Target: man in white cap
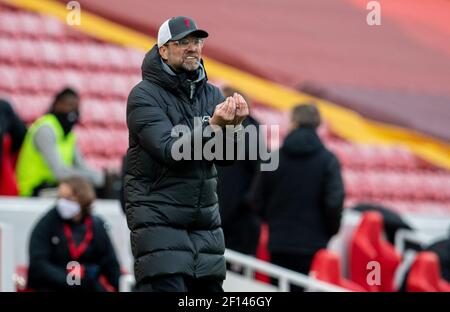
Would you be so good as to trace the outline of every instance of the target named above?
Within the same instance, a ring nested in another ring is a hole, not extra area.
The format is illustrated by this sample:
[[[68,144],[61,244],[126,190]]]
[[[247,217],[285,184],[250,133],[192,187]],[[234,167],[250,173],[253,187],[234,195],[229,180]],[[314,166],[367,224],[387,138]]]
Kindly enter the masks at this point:
[[[201,54],[207,32],[198,28],[193,20],[187,17],[179,16],[165,21],[159,29],[158,42],[145,56],[142,67],[143,80],[135,86],[129,95],[127,109],[127,123],[129,130],[129,144],[124,181],[124,193],[128,225],[131,231],[132,248],[135,259],[135,274],[138,291],[165,291],[214,292],[223,291],[222,286],[226,271],[224,255],[225,248],[216,192],[217,174],[215,166],[220,160],[209,160],[204,157],[198,160],[174,158],[172,149],[183,140],[195,149],[194,138],[199,136],[208,140],[205,129],[212,125],[214,134],[227,126],[239,126],[249,113],[247,104],[239,93],[225,99],[218,88],[208,83],[206,73],[201,61]],[[175,137],[172,131],[177,124],[191,129],[190,135]],[[199,126],[193,120],[202,120]],[[234,134],[230,141],[237,140]]]

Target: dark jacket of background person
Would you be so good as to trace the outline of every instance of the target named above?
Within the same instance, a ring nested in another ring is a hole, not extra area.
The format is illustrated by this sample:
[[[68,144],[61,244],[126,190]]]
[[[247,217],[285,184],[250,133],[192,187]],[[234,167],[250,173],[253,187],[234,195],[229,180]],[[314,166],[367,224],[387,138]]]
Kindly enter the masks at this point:
[[[15,157],[19,151],[25,136],[27,130],[25,124],[16,114],[9,103],[0,99],[0,195],[17,195],[17,187],[14,176],[14,167]],[[6,145],[7,136],[9,136],[9,150],[4,149],[4,143]],[[4,155],[4,153],[8,153],[8,155]]]
[[[344,191],[339,162],[335,156],[324,147],[314,129],[300,127],[289,134],[280,150],[279,166],[278,170],[261,172],[257,180],[254,191],[255,201],[255,208],[260,209],[262,216],[269,223],[269,252],[297,254],[313,254],[320,249],[326,247],[329,240],[339,230],[344,198]]]
[[[171,147],[176,138],[170,137],[173,125],[187,125],[192,129],[193,117],[198,116],[212,116],[216,105],[225,100],[219,89],[208,83],[203,67],[200,68],[199,79],[191,82],[180,74],[176,75],[163,63],[155,46],[147,54],[142,64],[143,80],[134,87],[129,96],[127,110],[127,122],[130,134],[125,174],[125,197],[127,221],[131,232],[131,244],[135,260],[135,276],[138,283],[146,279],[162,275],[181,274],[196,278],[208,278],[222,281],[225,277],[224,240],[220,217],[216,192],[217,182],[217,173],[213,162],[204,160],[192,161],[175,161],[171,154]]]
[[[225,237],[225,244],[227,248],[247,254],[255,255],[259,239],[261,221],[257,213],[252,209],[249,196],[250,188],[259,169],[260,158],[258,153],[256,160],[249,160],[249,136],[246,135],[245,140],[246,160],[236,160],[234,164],[229,166],[217,167],[218,177],[218,185],[217,190],[223,230]],[[249,116],[243,121],[243,126],[253,125],[258,127],[259,123],[253,118]],[[265,144],[257,127],[258,133],[258,144]],[[259,149],[259,145],[255,147]]]
[[[71,228],[74,241],[77,246],[84,239],[86,232],[86,226],[83,222],[79,223],[75,223],[71,221],[63,220],[55,208],[53,208],[40,219],[32,232],[29,245],[29,249],[30,261],[28,273],[28,288],[40,291],[105,291],[105,289],[99,281],[99,276],[103,275],[111,285],[117,290],[119,285],[120,269],[111,241],[106,231],[104,222],[98,217],[92,215],[92,221],[93,237],[86,250],[77,261],[86,268],[85,276],[81,281],[80,286],[70,286],[67,282],[67,264],[72,261],[66,237],[63,230],[64,223],[67,223]]]

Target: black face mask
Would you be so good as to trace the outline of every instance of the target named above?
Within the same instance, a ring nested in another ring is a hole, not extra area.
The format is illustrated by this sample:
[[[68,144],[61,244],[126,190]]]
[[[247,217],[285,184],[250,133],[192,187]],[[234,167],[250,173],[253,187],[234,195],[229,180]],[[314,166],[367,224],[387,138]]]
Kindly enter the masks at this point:
[[[74,112],[66,113],[53,113],[56,117],[61,125],[64,131],[64,134],[67,135],[72,129],[74,125],[78,122],[79,118],[79,112],[75,111]]]

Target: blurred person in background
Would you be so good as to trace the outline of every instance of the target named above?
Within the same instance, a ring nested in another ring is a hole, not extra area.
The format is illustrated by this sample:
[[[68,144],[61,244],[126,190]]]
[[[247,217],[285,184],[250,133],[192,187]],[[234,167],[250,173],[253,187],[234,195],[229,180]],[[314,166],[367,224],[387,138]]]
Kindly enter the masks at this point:
[[[72,176],[81,176],[86,178],[97,187],[101,187],[104,185],[105,175],[90,168],[86,165],[76,143],[76,136],[72,128],[79,122],[80,116],[79,110],[80,102],[80,97],[75,91],[69,88],[65,88],[56,95],[50,108],[48,113],[34,122],[29,129],[27,133],[21,150],[19,156],[16,172],[19,188],[20,195],[25,196],[38,196],[41,190],[57,187],[59,181]]]
[[[92,205],[95,199],[95,192],[90,183],[82,177],[71,177],[61,182],[58,189],[58,199],[54,207],[47,212],[37,223],[32,232],[29,244],[29,257],[30,261],[28,273],[28,288],[38,291],[95,291],[118,290],[120,273],[120,267],[113,247],[102,219],[92,214]],[[69,273],[76,274],[79,279],[79,284],[68,283],[67,278]],[[77,261],[81,266],[73,272],[68,264],[72,261]]]
[[[18,196],[18,188],[15,175],[15,166],[18,153],[24,139],[27,130],[25,124],[15,112],[11,106],[7,101],[0,99],[0,195],[9,196]]]
[[[253,160],[249,156],[249,136],[246,132],[245,143],[245,160],[236,160],[232,165],[216,167],[218,175],[218,182],[217,191],[221,216],[222,226],[225,238],[225,244],[227,248],[249,255],[255,256],[259,239],[261,222],[258,214],[250,207],[249,196],[250,188],[257,173],[260,160],[259,153],[256,153],[257,158]],[[255,126],[258,131],[258,144],[253,146],[258,149],[260,144],[265,145],[265,141],[259,130],[259,123],[250,115],[241,123],[245,127],[251,125]],[[236,93],[243,94],[233,87],[225,86],[222,90],[225,97],[232,96]],[[243,95],[248,104],[250,105],[248,98]]]
[[[314,254],[319,250],[326,247],[331,237],[337,233],[340,227],[344,198],[344,190],[339,161],[322,143],[316,131],[321,121],[319,112],[316,106],[311,104],[304,104],[294,108],[291,115],[291,132],[287,135],[279,152],[279,166],[277,170],[260,172],[257,178],[252,192],[255,208],[259,210],[263,219],[269,223],[269,239],[268,248],[271,253],[271,263],[308,275]],[[294,286],[291,291],[298,291],[302,288]]]

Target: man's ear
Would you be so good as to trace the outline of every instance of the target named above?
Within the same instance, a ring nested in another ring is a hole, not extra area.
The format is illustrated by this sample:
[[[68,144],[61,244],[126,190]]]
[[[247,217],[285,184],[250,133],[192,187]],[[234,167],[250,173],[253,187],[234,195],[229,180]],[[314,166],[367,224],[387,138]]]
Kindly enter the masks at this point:
[[[160,55],[163,60],[167,61],[168,57],[168,47],[166,45],[162,45],[159,49],[159,53]]]

